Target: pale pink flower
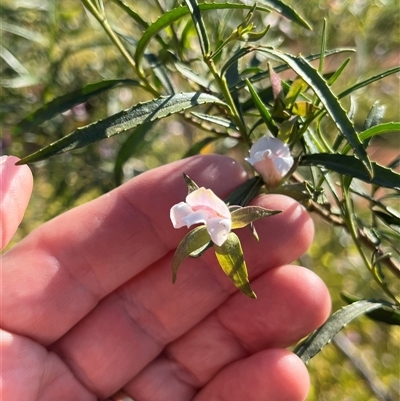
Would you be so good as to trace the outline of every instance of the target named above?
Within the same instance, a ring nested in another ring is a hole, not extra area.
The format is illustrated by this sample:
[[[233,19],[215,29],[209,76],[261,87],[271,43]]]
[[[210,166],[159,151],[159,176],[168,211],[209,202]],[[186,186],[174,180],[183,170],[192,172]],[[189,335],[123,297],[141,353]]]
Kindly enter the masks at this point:
[[[254,168],[262,177],[264,182],[271,188],[276,187],[282,179],[290,170],[293,165],[294,161],[291,155],[289,146],[277,138],[264,136],[254,143],[250,150],[250,157],[244,159],[251,164]]]
[[[216,245],[221,246],[226,240],[231,229],[232,224],[230,212],[227,205],[210,190],[202,187],[195,190],[187,195],[186,202],[181,202],[173,206],[170,211],[170,217],[174,228],[180,228],[184,226],[190,227],[192,225],[201,223],[206,225],[207,230],[212,240]]]

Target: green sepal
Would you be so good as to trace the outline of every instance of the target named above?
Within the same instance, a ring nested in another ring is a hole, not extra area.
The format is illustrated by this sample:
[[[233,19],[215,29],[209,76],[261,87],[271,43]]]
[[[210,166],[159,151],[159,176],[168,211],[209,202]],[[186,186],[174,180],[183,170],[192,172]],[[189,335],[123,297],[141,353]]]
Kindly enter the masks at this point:
[[[210,236],[207,231],[206,226],[203,225],[195,228],[188,233],[181,241],[177,248],[173,257],[172,264],[172,280],[174,284],[177,277],[177,271],[183,260],[190,256],[195,257],[197,252],[204,251],[204,247],[208,245],[211,240]]]
[[[187,174],[183,173],[183,176],[186,183],[188,187],[188,192],[189,194],[194,191],[200,188],[198,186]]]
[[[240,241],[235,233],[231,232],[222,246],[220,247],[214,244],[214,248],[217,259],[223,271],[232,281],[239,290],[251,298],[256,298],[256,295],[251,288],[248,278],[248,273]]]
[[[274,215],[283,212],[279,210],[272,210],[266,209],[262,207],[256,206],[249,206],[241,208],[231,211],[232,225],[232,229],[236,229],[244,227],[253,222],[257,220],[265,217]]]

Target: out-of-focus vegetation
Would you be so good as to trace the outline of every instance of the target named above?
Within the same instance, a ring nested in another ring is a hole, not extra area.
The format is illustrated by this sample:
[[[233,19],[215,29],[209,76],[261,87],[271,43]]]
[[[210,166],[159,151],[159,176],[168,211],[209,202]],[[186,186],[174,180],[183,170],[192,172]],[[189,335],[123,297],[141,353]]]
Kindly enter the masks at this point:
[[[131,70],[94,18],[75,0],[54,1],[4,0],[0,6],[2,22],[1,27],[1,150],[3,154],[12,154],[22,157],[39,149],[79,127],[151,98],[147,92],[132,86],[118,86],[46,122],[37,129],[14,134],[13,129],[22,118],[53,99],[93,82],[108,79],[133,78]],[[327,48],[352,47],[356,50],[349,65],[333,88],[338,93],[356,82],[400,64],[400,15],[398,2],[394,0],[288,1],[314,27],[313,31],[306,30],[273,13],[256,17],[256,26],[271,25],[269,40],[294,54],[301,53],[306,55],[319,52],[324,17],[327,21]],[[362,317],[343,331],[357,348],[357,353],[349,359],[333,344],[325,348],[309,365],[313,385],[307,401],[380,401],[377,389],[394,401],[400,394],[399,373],[400,355],[400,327],[386,325]],[[127,133],[85,148],[31,165],[35,178],[34,192],[28,211],[14,242],[19,240],[39,224],[66,210],[96,197],[115,187],[114,162],[121,146],[128,137]],[[334,311],[346,303],[339,296],[342,290],[364,297],[374,296],[377,286],[361,263],[356,249],[342,228],[334,228],[315,216],[316,236],[314,244],[301,262],[321,276],[330,289]],[[123,179],[127,180],[144,171],[181,158],[187,149],[204,136],[203,132],[187,122],[171,117],[157,123],[145,137],[138,152],[129,158],[123,169]],[[382,121],[400,121],[399,99],[400,77],[397,73],[353,93],[358,108],[355,113],[355,124],[361,126],[376,100],[387,107]],[[389,134],[373,140],[370,151],[372,159],[387,164],[399,154],[399,138]],[[140,38],[142,28],[137,25],[110,0],[107,4],[109,21],[116,30],[133,38]],[[224,28],[218,21],[234,19],[231,11],[218,11],[220,18],[204,14],[206,25],[216,27],[208,33],[217,37]],[[150,22],[163,13],[156,2],[132,2],[140,15],[147,15]],[[226,140],[205,148],[201,152],[223,152],[241,160],[240,151]],[[325,70],[336,70],[349,54],[326,58]],[[365,381],[354,361],[364,361],[370,377]],[[168,29],[162,34],[165,41],[174,40],[174,34]],[[197,46],[197,37],[188,36],[188,46]],[[189,84],[181,81],[178,90],[191,90]],[[165,0],[165,9],[171,9],[176,2]],[[155,42],[150,49],[156,54],[162,53]],[[186,27],[182,25],[177,27],[182,32]],[[193,58],[198,56],[194,47]],[[349,106],[348,98],[343,102]]]

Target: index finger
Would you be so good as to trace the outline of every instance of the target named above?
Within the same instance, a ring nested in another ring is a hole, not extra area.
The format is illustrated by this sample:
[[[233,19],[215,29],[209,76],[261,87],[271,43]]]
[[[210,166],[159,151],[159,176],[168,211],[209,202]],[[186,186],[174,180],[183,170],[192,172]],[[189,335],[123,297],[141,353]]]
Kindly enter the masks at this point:
[[[96,306],[99,300],[161,258],[175,248],[184,235],[182,231],[174,230],[169,219],[169,210],[172,205],[184,199],[187,189],[182,177],[184,171],[201,186],[210,187],[222,198],[247,178],[241,166],[230,158],[214,155],[190,158],[158,168],[143,174],[111,192],[87,204],[72,210],[39,227],[4,256],[2,270],[2,314],[1,327],[6,330],[33,338],[46,345],[59,338]]]

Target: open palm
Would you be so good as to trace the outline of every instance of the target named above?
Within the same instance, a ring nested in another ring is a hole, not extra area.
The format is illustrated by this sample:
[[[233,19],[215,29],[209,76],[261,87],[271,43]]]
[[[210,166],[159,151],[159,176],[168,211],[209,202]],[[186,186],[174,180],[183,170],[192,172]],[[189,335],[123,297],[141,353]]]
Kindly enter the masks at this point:
[[[305,252],[312,241],[313,225],[305,210],[290,198],[274,195],[259,197],[255,203],[269,209],[282,209],[283,213],[255,222],[261,242],[256,242],[248,229],[239,230],[252,286],[258,297],[255,301],[239,293],[220,268],[212,251],[199,258],[186,260],[179,271],[177,283],[171,283],[171,261],[174,252],[186,229],[174,230],[169,219],[169,208],[186,197],[186,188],[181,173],[186,172],[201,186],[212,188],[217,195],[224,197],[247,178],[241,167],[227,157],[211,155],[186,159],[145,173],[98,199],[70,211],[42,225],[4,255],[2,259],[1,339],[3,400],[46,401],[83,401],[108,399],[121,388],[136,401],[285,400],[304,400],[308,389],[308,374],[301,361],[285,349],[321,324],[327,316],[330,306],[328,292],[320,279],[307,269],[288,264]],[[15,167],[16,157],[2,159],[2,197],[1,217],[4,248],[22,219],[31,192],[32,176],[27,166]]]

